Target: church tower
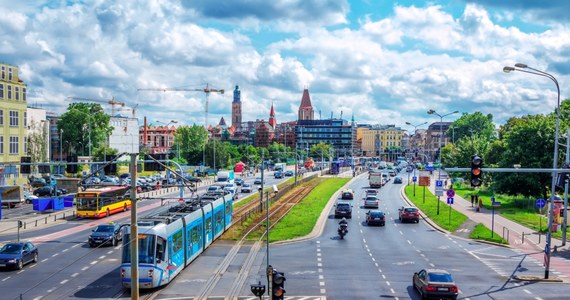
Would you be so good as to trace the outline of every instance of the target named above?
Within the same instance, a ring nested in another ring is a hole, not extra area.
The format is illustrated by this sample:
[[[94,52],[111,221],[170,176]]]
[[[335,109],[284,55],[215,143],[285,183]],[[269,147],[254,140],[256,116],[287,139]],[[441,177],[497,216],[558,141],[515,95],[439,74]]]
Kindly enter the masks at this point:
[[[241,92],[238,85],[236,85],[234,90],[233,92],[232,113],[232,127],[237,131],[241,131],[242,118],[241,105]]]
[[[314,120],[314,111],[312,106],[310,97],[308,89],[305,88],[303,92],[301,103],[301,104],[298,111],[298,120]]]
[[[268,122],[271,127],[275,130],[277,123],[276,121],[274,107],[272,102],[271,111],[270,109],[270,114]]]

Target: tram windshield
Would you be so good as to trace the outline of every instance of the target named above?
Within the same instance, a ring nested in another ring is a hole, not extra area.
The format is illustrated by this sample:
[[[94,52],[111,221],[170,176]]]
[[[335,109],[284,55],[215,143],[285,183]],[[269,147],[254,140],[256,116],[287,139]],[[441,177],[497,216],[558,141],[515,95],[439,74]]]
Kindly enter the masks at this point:
[[[138,244],[139,242],[138,248],[139,264],[144,263],[151,264],[155,264],[154,256],[155,258],[155,235],[143,234],[138,234]],[[122,263],[131,263],[130,234],[127,234],[123,239],[125,242],[123,246],[122,259]]]

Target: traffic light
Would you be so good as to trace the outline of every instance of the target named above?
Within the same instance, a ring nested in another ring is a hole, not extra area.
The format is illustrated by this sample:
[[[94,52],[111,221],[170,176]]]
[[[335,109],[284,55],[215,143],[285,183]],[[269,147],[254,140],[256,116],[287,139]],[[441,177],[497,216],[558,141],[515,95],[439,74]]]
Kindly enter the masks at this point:
[[[286,292],[284,288],[284,283],[286,279],[283,272],[278,272],[274,270],[273,272],[272,281],[272,300],[280,300],[284,299],[284,295]]]
[[[20,173],[23,174],[30,174],[31,172],[31,165],[21,165],[20,168]],[[25,157],[21,157],[21,163],[31,163],[31,157],[27,156],[23,156]]]
[[[483,162],[482,158],[477,155],[473,155],[472,157],[471,164],[471,178],[470,182],[472,187],[476,187],[481,186],[482,182],[482,178],[483,172],[482,173]]]
[[[115,161],[116,156],[112,155],[110,155],[109,159],[112,163],[109,164],[104,167],[104,170],[105,174],[109,174],[113,175],[117,174],[117,166]]]
[[[165,169],[164,165],[163,167],[164,162],[160,162],[163,164],[156,163],[156,171],[164,171]],[[158,160],[165,160],[167,159],[167,155],[165,154],[159,154],[154,157]]]
[[[74,174],[78,172],[78,167],[76,163],[77,163],[78,159],[76,155],[71,155],[67,156],[67,162],[72,163],[74,164],[67,164],[66,167],[66,172],[72,174]]]

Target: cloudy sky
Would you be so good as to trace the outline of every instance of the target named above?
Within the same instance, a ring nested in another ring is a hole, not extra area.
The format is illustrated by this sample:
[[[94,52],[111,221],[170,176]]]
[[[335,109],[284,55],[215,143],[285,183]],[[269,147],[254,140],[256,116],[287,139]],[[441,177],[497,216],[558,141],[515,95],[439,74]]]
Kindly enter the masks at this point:
[[[569,0],[472,0],[399,1],[373,0],[238,0],[225,1],[203,0],[93,1],[65,0],[42,1],[22,0],[0,0],[0,61],[18,66],[21,77],[28,86],[29,106],[43,107],[56,113],[62,113],[70,102],[68,96],[105,100],[115,99],[137,109],[137,117],[166,122],[173,119],[182,124],[204,124],[205,93],[197,91],[173,92],[138,91],[155,88],[199,89],[207,87],[226,90],[224,94],[210,93],[208,124],[217,123],[223,116],[230,125],[233,87],[238,84],[242,92],[243,120],[267,119],[271,103],[275,105],[278,122],[295,120],[304,87],[309,87],[316,118],[350,118],[353,114],[358,123],[393,124],[412,130],[405,122],[416,123],[440,121],[425,112],[432,108],[442,115],[454,111],[492,113],[498,126],[512,116],[552,112],[556,105],[557,93],[554,83],[547,78],[520,72],[505,74],[502,67],[520,62],[552,74],[559,80],[562,100],[569,97],[570,77],[570,6]],[[444,118],[449,122],[459,115]],[[110,105],[103,105],[110,113]]]

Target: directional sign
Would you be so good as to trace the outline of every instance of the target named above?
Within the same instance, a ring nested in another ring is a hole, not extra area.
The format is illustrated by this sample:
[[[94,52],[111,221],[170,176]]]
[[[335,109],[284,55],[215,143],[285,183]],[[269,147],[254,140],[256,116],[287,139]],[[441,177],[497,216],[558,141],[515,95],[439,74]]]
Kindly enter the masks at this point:
[[[454,204],[454,198],[453,197],[449,197],[448,199],[447,197],[447,204]]]
[[[413,182],[416,182],[417,181],[417,177],[415,176],[413,176],[412,179]]]
[[[538,208],[542,208],[546,205],[546,201],[543,199],[537,199],[536,201],[536,205]]]
[[[449,198],[453,198],[455,195],[455,193],[453,189],[448,189],[446,193]]]
[[[498,207],[501,206],[501,202],[492,202],[492,206],[494,207]]]

